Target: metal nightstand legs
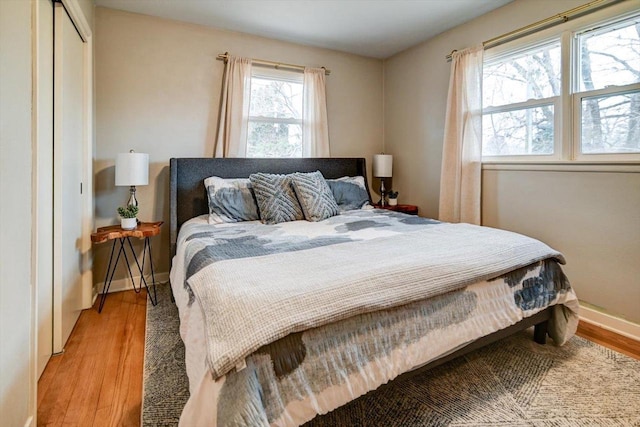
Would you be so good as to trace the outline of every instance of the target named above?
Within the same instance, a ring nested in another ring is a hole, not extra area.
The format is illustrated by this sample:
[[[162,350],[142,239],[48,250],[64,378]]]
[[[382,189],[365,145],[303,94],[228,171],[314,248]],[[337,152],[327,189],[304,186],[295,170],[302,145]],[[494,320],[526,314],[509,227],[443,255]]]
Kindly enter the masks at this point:
[[[150,300],[154,307],[157,303],[157,299],[155,278],[149,237],[144,238],[144,245],[142,261],[142,267],[137,258],[129,237],[122,238],[114,239],[104,283],[99,308],[99,314],[102,310],[116,269],[121,256],[123,254],[126,263],[129,276],[133,284],[135,293],[140,293],[143,282]],[[125,240],[127,241],[133,257],[140,273],[140,281],[137,288],[132,274],[128,257],[126,253]],[[153,296],[144,275],[144,269],[148,252],[148,256],[151,272],[153,291]],[[118,241],[120,244],[119,250],[114,263],[113,258],[115,252],[115,248]]]

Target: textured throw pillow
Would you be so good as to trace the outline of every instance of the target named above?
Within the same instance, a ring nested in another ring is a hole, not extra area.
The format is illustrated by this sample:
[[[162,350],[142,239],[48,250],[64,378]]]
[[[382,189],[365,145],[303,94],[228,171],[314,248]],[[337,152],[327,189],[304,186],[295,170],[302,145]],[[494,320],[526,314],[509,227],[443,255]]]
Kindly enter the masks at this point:
[[[340,212],[349,210],[365,208],[370,206],[368,193],[365,184],[364,177],[360,176],[356,176],[352,177],[344,177],[337,179],[330,179],[326,181],[331,190]]]
[[[246,178],[234,179],[226,179],[214,176],[205,179],[204,184],[208,194],[209,214],[209,224],[229,223],[243,221],[259,220],[259,216],[257,204],[255,198],[250,181]]]
[[[338,214],[338,207],[331,191],[320,171],[309,173],[296,173],[292,174],[293,187],[306,219],[314,222],[323,220]]]
[[[303,213],[292,186],[292,179],[290,175],[267,174],[263,173],[250,174],[249,178],[255,194],[261,219],[264,223],[273,224],[305,219]]]

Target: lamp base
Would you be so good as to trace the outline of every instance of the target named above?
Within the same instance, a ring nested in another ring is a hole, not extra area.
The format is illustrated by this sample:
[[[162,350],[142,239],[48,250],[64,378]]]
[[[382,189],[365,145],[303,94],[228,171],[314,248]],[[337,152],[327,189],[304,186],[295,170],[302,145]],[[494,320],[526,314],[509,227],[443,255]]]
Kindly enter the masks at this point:
[[[138,202],[136,198],[136,187],[134,186],[130,186],[130,197],[127,203],[127,206],[131,205],[138,206]]]
[[[386,193],[386,189],[384,185],[384,178],[380,178],[380,191],[381,199],[379,203],[380,206],[384,206],[386,205],[385,198]]]
[[[131,205],[138,206],[138,202],[136,196],[136,187],[134,186],[130,186],[130,197],[127,203],[127,206]],[[140,219],[136,219],[136,223],[140,223]]]

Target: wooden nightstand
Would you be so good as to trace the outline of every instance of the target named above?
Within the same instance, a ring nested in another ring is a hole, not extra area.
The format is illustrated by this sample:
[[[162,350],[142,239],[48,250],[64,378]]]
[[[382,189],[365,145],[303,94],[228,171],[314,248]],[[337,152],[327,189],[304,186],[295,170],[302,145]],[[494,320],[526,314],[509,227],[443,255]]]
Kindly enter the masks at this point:
[[[378,209],[384,209],[389,210],[396,211],[412,215],[418,215],[418,207],[414,205],[404,204],[400,204],[393,206],[388,205],[382,206],[376,204],[376,205],[373,206]]]
[[[98,311],[101,312],[118,263],[122,254],[124,256],[128,272],[133,284],[135,292],[140,293],[143,282],[153,306],[157,304],[156,284],[152,259],[150,237],[159,235],[163,221],[147,223],[143,222],[138,223],[137,228],[132,230],[124,230],[118,225],[103,227],[98,228],[96,232],[91,235],[91,239],[93,243],[102,243],[113,239],[111,252]],[[125,242],[127,242],[131,253],[140,273],[140,283],[136,289],[126,250]],[[142,259],[142,266],[139,262],[130,239],[131,237],[144,239],[144,245]],[[153,289],[153,295],[152,295],[144,275],[144,270],[147,253],[150,267]],[[114,263],[113,258],[117,243],[121,244]]]

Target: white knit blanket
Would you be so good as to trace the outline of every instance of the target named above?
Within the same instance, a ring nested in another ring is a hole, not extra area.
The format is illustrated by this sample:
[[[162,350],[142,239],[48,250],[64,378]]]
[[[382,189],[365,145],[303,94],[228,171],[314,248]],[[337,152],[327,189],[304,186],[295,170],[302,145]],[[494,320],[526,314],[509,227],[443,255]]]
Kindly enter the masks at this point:
[[[244,358],[262,346],[275,341],[293,332],[298,332],[363,313],[395,307],[462,288],[477,281],[486,280],[546,258],[555,258],[564,263],[562,255],[539,241],[511,232],[466,224],[441,224],[410,233],[364,241],[356,241],[291,252],[214,262],[193,275],[188,282],[203,312],[205,323],[209,365],[215,379],[240,366]]]

